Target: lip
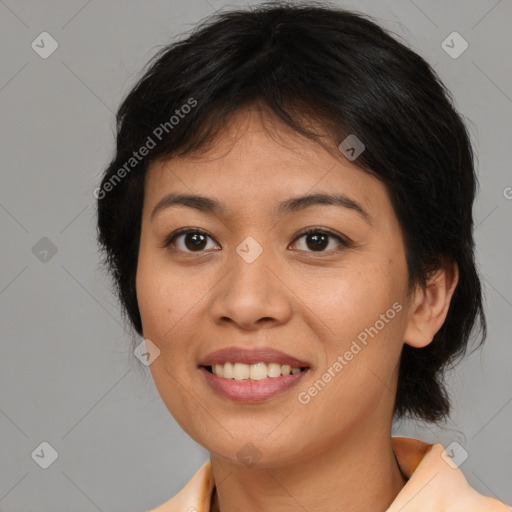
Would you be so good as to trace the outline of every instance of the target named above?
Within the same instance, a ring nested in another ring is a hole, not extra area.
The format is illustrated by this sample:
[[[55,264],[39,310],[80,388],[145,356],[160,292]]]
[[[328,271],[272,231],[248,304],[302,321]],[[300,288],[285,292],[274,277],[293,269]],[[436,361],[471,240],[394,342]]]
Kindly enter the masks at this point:
[[[295,357],[278,350],[268,347],[264,347],[252,349],[237,347],[228,347],[209,354],[199,363],[199,366],[212,366],[216,364],[223,364],[227,362],[235,363],[254,364],[261,362],[269,363],[273,362],[281,364],[286,364],[292,367],[311,367],[310,363],[301,360]]]
[[[236,402],[254,403],[270,399],[295,385],[309,370],[305,370],[297,374],[283,375],[279,377],[269,378],[257,381],[253,381],[249,379],[237,381],[237,380],[220,377],[210,372],[204,367],[199,368],[209,386],[217,393],[223,397],[227,398]]]

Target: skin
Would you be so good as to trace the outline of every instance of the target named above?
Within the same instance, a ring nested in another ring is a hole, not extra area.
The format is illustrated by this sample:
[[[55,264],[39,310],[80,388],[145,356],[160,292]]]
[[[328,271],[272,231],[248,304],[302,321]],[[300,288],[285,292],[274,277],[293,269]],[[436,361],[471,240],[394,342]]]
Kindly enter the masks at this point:
[[[405,484],[392,450],[391,427],[400,353],[404,342],[418,348],[427,345],[443,324],[458,277],[456,265],[448,266],[430,280],[427,287],[408,294],[408,278],[402,232],[383,183],[366,173],[340,154],[334,155],[285,126],[266,111],[253,108],[238,111],[207,153],[152,162],[146,177],[142,225],[136,283],[144,336],[158,347],[161,355],[149,366],[157,388],[167,408],[184,430],[210,452],[214,480],[219,483],[211,510],[234,511],[314,510],[318,512],[339,511],[385,511]],[[208,353],[234,345],[252,348],[270,346],[309,362],[311,368],[298,384],[276,397],[256,404],[235,403],[216,394],[207,384],[197,365]],[[396,302],[403,307],[325,387],[306,404],[299,403],[298,394],[307,390],[351,345],[359,333],[374,324]],[[351,197],[369,213],[371,223],[353,209],[322,205],[275,217],[271,207],[283,200],[306,193],[335,191]],[[223,216],[181,206],[166,208],[151,218],[153,207],[169,192],[206,195],[224,203],[227,210]],[[297,238],[299,231],[310,226],[327,228],[352,241],[347,248],[334,238],[327,238],[326,247],[316,251],[308,235]],[[173,247],[162,247],[169,234],[182,227],[200,228],[210,235],[202,249],[195,249],[189,235],[178,236]],[[249,235],[264,249],[261,255],[250,265],[236,253],[236,247]],[[254,466],[244,465],[236,454],[251,442],[259,459]]]

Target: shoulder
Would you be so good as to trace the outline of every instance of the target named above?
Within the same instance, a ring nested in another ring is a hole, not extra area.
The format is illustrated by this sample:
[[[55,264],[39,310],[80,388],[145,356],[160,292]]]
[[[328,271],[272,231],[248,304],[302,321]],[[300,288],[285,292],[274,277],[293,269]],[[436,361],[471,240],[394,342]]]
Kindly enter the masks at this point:
[[[452,460],[454,455],[438,443],[431,445],[415,439],[400,437],[393,437],[393,447],[401,468],[408,479],[406,484],[386,512],[512,512],[512,508],[496,499],[482,495],[469,485],[462,471]]]
[[[210,500],[214,485],[210,461],[207,461],[200,467],[188,483],[173,497],[164,503],[148,512],[196,512],[209,511]]]

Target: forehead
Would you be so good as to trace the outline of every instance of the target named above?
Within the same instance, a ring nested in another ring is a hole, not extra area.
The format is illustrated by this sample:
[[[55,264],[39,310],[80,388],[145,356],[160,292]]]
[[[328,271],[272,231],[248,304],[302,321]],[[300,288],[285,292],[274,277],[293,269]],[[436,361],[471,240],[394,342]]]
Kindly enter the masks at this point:
[[[213,144],[204,153],[178,157],[153,162],[148,169],[145,186],[145,215],[165,195],[172,191],[185,194],[198,194],[214,197],[232,210],[252,212],[271,207],[289,197],[320,192],[336,192],[352,198],[363,206],[373,217],[392,212],[387,190],[383,183],[348,160],[341,154],[332,153],[313,141],[297,133],[276,117],[261,109],[244,109],[234,114],[223,130],[219,132]]]

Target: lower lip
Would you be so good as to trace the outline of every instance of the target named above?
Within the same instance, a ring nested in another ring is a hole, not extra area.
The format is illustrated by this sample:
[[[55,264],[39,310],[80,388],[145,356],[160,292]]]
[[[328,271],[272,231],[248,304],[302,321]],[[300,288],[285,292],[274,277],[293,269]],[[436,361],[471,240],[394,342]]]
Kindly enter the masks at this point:
[[[308,370],[301,371],[300,373],[277,377],[270,377],[259,381],[227,379],[218,376],[208,371],[204,366],[200,368],[208,384],[219,394],[226,398],[239,402],[260,402],[271,398],[288,389],[297,383],[304,375]]]

